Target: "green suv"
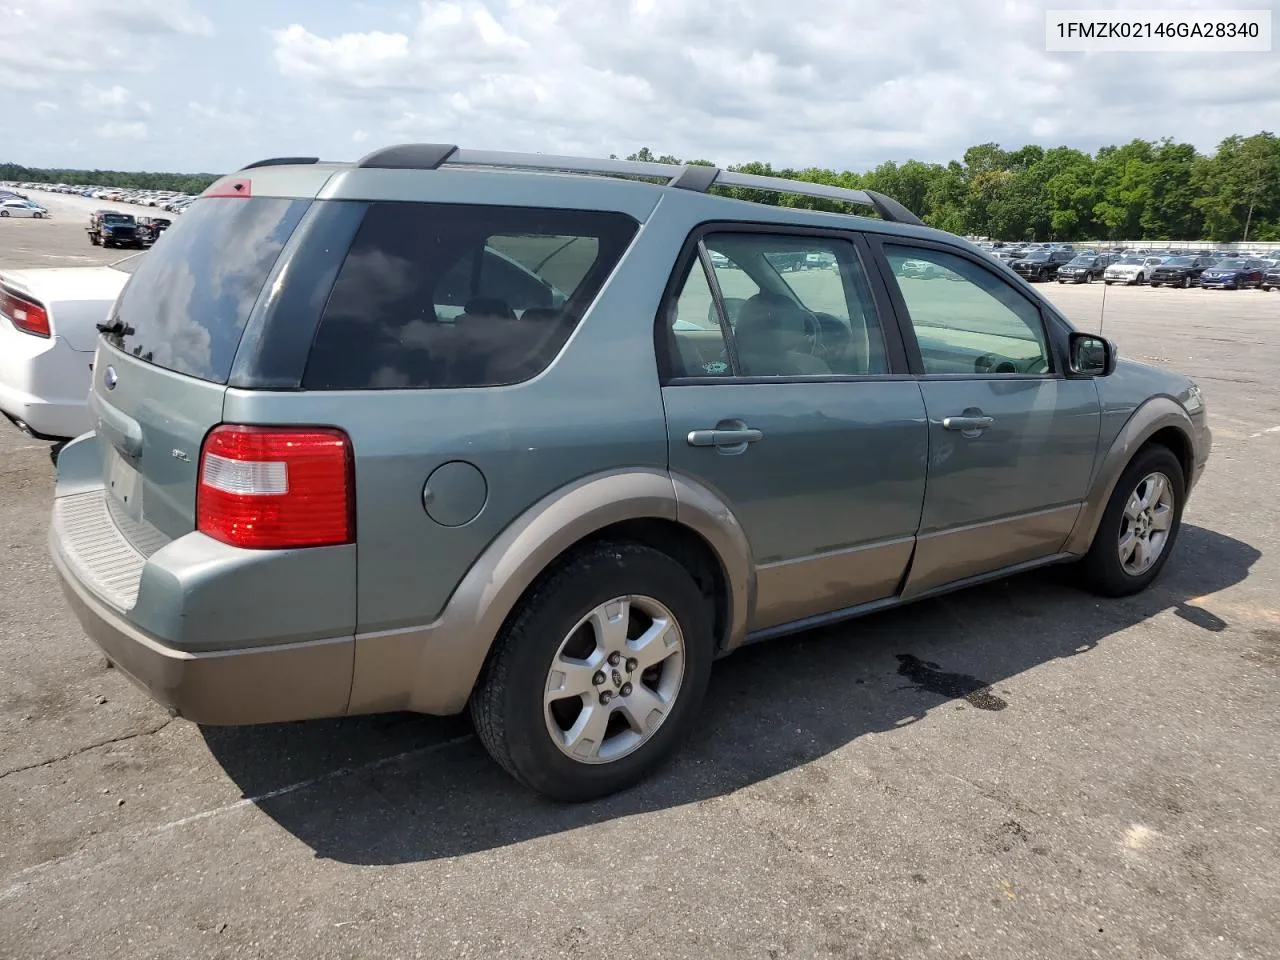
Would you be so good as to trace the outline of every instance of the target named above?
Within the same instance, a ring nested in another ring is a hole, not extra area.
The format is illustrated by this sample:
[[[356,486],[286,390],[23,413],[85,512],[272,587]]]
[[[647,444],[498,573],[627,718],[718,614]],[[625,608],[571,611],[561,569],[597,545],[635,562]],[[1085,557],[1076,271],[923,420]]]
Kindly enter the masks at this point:
[[[1146,588],[1172,553],[1184,504],[1208,457],[1211,441],[1199,388],[1178,375],[1118,359],[1107,340],[1079,331],[1010,269],[881,195],[696,166],[485,152],[425,144],[384,148],[351,165],[296,158],[264,161],[215,182],[144,259],[101,328],[89,405],[95,428],[61,451],[51,531],[52,557],[78,619],[110,660],[173,712],[202,724],[258,723],[401,710],[447,715],[470,709],[483,744],[523,784],[556,798],[578,801],[624,788],[650,773],[694,727],[714,660],[748,643],[856,616],[1045,564],[1075,560],[1099,592],[1118,596]],[[766,205],[720,196],[720,187],[782,191],[870,207],[877,218]]]

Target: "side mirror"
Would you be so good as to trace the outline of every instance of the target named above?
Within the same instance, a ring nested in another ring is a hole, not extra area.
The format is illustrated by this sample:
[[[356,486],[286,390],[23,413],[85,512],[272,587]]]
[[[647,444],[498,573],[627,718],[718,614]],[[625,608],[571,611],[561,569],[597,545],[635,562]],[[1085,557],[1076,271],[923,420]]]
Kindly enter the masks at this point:
[[[1072,332],[1069,338],[1069,370],[1072,375],[1078,377],[1094,377],[1109,376],[1115,371],[1117,355],[1114,344],[1099,335],[1079,332]]]

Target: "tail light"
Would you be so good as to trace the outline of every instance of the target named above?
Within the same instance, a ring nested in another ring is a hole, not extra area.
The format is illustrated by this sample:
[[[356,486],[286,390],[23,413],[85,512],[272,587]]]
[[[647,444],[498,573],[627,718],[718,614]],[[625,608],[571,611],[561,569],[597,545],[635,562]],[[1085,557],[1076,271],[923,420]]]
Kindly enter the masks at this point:
[[[351,443],[346,433],[338,429],[220,425],[209,433],[201,451],[197,497],[197,529],[215,539],[239,547],[258,549],[281,549],[354,543],[354,475]]]
[[[40,304],[6,289],[0,288],[0,314],[8,318],[17,329],[29,334],[45,338],[51,338],[51,329],[47,310]]]

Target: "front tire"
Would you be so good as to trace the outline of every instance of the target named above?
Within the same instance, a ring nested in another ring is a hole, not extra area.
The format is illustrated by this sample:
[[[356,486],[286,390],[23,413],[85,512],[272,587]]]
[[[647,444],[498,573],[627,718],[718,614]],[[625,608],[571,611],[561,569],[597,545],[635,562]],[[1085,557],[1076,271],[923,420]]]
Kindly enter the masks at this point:
[[[591,544],[539,578],[501,632],[469,706],[479,738],[497,763],[528,788],[560,801],[579,802],[604,796],[632,786],[653,773],[681,744],[693,727],[707,687],[714,650],[709,604],[686,569],[666,554],[641,544],[621,541]]]
[[[1110,597],[1128,596],[1144,590],[1160,573],[1172,552],[1179,532],[1185,492],[1184,472],[1178,459],[1167,447],[1151,444],[1138,452],[1117,482],[1088,553],[1080,563],[1087,585],[1096,593]]]

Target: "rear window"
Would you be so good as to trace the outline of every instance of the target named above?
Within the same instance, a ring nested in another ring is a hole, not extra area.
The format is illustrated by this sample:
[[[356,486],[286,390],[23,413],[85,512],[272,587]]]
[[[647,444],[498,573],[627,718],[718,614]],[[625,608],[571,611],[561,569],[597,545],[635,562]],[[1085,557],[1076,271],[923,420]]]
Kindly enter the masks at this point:
[[[558,353],[629,244],[638,226],[632,218],[618,213],[511,207],[384,202],[371,204],[335,282],[318,329],[302,384],[305,389],[377,389],[474,387],[517,383],[539,374]]]
[[[137,265],[120,298],[113,320],[124,325],[120,332],[107,335],[117,347],[149,363],[211,382],[226,383],[248,317],[283,247],[311,202],[279,198],[206,198],[194,204]]]

